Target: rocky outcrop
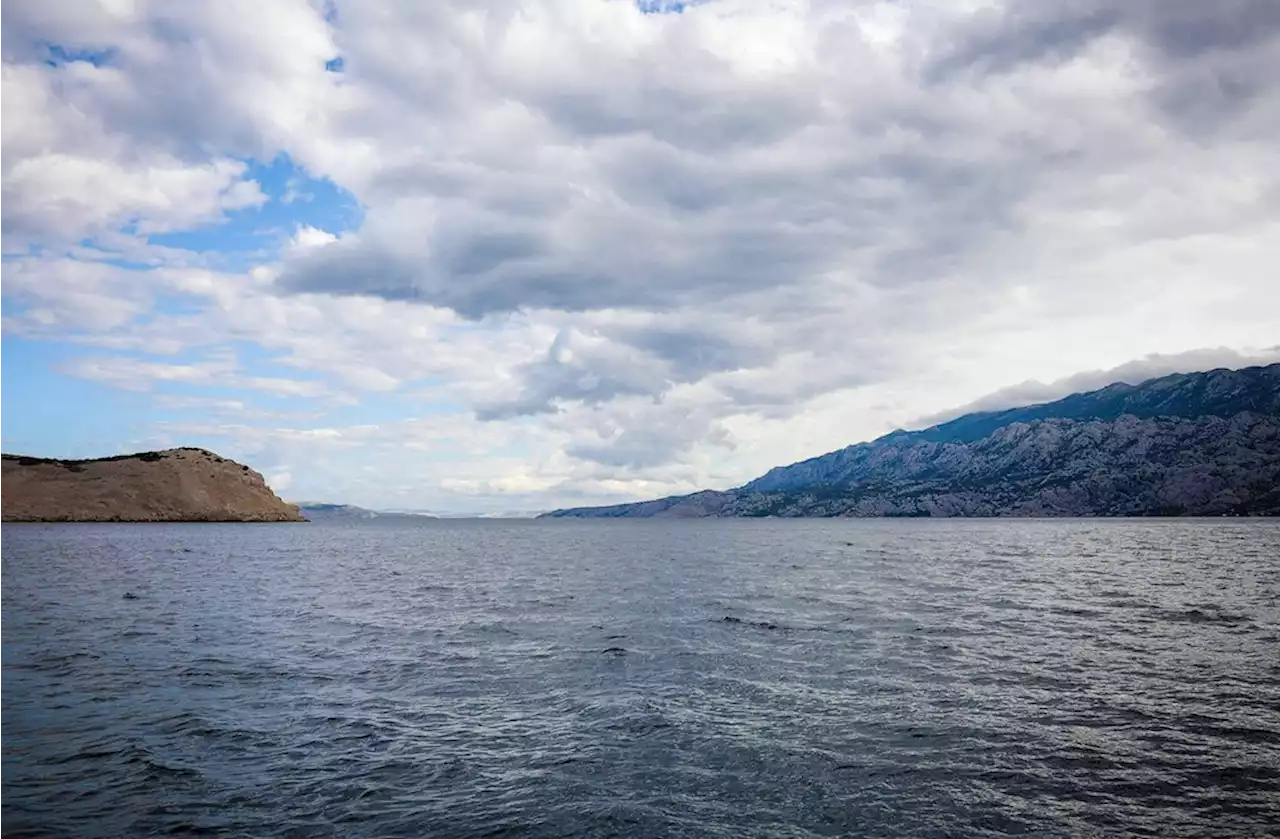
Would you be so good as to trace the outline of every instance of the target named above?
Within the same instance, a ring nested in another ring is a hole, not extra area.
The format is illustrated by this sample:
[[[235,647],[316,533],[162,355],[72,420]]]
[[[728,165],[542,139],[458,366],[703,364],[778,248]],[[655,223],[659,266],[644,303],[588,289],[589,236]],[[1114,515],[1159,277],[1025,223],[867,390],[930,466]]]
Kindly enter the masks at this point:
[[[582,517],[769,516],[1122,516],[1145,515],[1280,515],[1280,364],[1243,370],[1169,376],[1136,386],[1117,385],[1055,402],[994,413],[969,415],[922,431],[896,433],[785,467],[780,467],[738,489],[629,505],[558,511],[550,515]]]
[[[5,522],[304,522],[297,508],[277,498],[259,473],[244,465],[202,449],[180,448],[88,460],[59,460],[4,454],[2,462],[2,515]]]

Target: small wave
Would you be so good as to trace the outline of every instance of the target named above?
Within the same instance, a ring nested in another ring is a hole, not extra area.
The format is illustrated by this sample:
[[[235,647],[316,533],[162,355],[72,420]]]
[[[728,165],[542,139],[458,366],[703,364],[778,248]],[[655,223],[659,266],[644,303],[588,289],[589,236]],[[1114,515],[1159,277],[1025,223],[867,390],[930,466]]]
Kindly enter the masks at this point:
[[[459,628],[462,632],[482,635],[517,636],[518,632],[500,621],[469,621],[462,624]]]
[[[1066,615],[1071,617],[1096,618],[1105,614],[1105,612],[1098,610],[1085,607],[1067,607],[1052,607],[1048,611],[1054,614]]]
[[[125,764],[141,767],[147,772],[165,778],[171,778],[191,780],[199,780],[203,778],[203,774],[197,768],[170,760],[164,760],[145,750],[140,750],[128,755],[123,759]]]
[[[1244,744],[1280,746],[1280,729],[1270,729],[1236,724],[1198,715],[1180,720],[1180,729],[1198,735],[1237,741]]]
[[[66,673],[80,668],[92,662],[96,662],[102,659],[102,654],[85,651],[43,656],[31,661],[6,661],[4,666],[6,670],[28,671],[46,673]]]
[[[1155,609],[1157,616],[1164,621],[1198,624],[1212,624],[1237,625],[1253,622],[1249,615],[1241,614],[1234,614],[1221,611],[1213,606],[1193,606],[1185,609]]]
[[[775,630],[784,629],[781,625],[773,621],[759,620],[746,620],[733,616],[725,616],[720,619],[721,623],[733,625],[738,625],[768,630]]]

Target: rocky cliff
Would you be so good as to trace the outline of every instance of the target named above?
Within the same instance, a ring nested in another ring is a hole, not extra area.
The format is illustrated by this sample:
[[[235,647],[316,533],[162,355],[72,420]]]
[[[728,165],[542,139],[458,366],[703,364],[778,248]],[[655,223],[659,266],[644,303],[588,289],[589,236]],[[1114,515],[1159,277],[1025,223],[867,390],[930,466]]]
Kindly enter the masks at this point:
[[[91,522],[285,522],[304,521],[297,508],[279,499],[256,471],[203,449],[180,448],[89,460],[57,460],[5,454],[2,460],[2,515],[4,521]]]
[[[1280,515],[1280,364],[1263,367],[1169,376],[1135,385],[1122,384],[1044,404],[991,413],[971,414],[921,431],[899,432],[775,470],[739,488],[627,505],[557,511],[551,516],[594,517],[806,516],[1001,516]]]

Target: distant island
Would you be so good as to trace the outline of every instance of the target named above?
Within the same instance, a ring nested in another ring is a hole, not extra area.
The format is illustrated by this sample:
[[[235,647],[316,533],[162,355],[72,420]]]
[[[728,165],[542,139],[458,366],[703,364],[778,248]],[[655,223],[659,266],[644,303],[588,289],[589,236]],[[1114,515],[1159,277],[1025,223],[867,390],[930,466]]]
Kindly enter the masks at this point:
[[[353,505],[304,501],[296,503],[301,513],[310,522],[349,522],[375,520],[410,520],[433,519],[437,517],[426,513],[410,513],[406,512],[373,510]]]
[[[7,522],[305,522],[297,507],[281,500],[267,485],[261,474],[244,465],[200,448],[179,448],[84,460],[63,460],[7,454],[2,455],[2,519]]]
[[[901,431],[771,471],[741,487],[621,505],[557,510],[546,517],[859,517],[1280,515],[1280,363],[1266,366],[1165,376],[1134,385],[1120,383],[1046,403],[993,412],[972,413],[920,431]]]

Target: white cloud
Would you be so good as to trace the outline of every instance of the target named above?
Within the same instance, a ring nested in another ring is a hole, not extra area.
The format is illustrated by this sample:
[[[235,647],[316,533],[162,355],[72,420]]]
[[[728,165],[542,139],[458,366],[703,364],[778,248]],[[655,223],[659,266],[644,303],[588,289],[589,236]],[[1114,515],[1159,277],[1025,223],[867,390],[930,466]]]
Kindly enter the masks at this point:
[[[182,160],[163,149],[135,145],[129,137],[110,133],[65,98],[67,87],[86,82],[85,74],[112,73],[76,63],[59,68],[4,63],[3,178],[5,251],[23,250],[29,245],[67,245],[129,227],[142,235],[182,230],[219,221],[226,212],[262,204],[266,199],[255,182],[243,180],[247,167],[243,162],[220,156],[197,162]]]
[[[290,243],[294,249],[303,249],[321,246],[337,241],[338,237],[333,233],[308,225],[299,225]]]
[[[266,482],[277,495],[288,491],[292,485],[293,481],[291,473],[287,471],[276,472],[266,477]]]
[[[150,391],[160,386],[174,384],[243,389],[278,397],[325,398],[336,404],[350,403],[348,398],[333,391],[322,382],[271,376],[248,375],[241,372],[239,363],[234,357],[220,355],[210,359],[186,363],[155,362],[124,356],[81,356],[63,365],[59,371],[78,378],[109,384],[125,390]]]

